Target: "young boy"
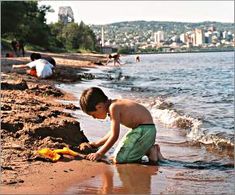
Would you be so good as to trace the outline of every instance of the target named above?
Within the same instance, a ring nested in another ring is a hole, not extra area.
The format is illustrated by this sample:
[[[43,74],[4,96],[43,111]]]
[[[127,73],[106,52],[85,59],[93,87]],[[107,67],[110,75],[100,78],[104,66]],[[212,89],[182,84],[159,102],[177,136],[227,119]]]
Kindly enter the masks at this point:
[[[56,63],[54,59],[50,57],[42,58],[40,54],[38,53],[32,53],[30,57],[31,58],[31,62],[27,64],[23,65],[14,65],[13,64],[12,69],[27,68],[31,68],[25,72],[30,75],[33,76],[40,78],[47,78],[53,75],[53,74],[55,70]]]
[[[116,63],[120,65],[121,65],[120,60],[120,54],[116,53],[118,54],[111,54],[113,55],[109,54],[108,59],[106,63],[106,65],[110,62],[113,57],[114,61],[114,65],[115,67]]]
[[[119,136],[120,128],[120,124],[132,129],[124,136],[124,137],[116,149],[113,159],[114,163],[127,163],[136,162],[140,161],[143,156],[146,155],[148,156],[150,161],[156,162],[159,160],[163,160],[160,150],[159,146],[154,144],[156,136],[156,129],[151,115],[149,111],[143,106],[133,101],[125,99],[116,99],[112,100],[107,97],[101,89],[96,87],[93,87],[88,89],[83,92],[80,98],[80,104],[83,111],[94,118],[101,119],[105,119],[108,114],[111,120],[111,130],[103,138],[98,141],[94,142],[90,142],[85,146],[90,147],[100,147],[96,153],[92,153],[87,155],[87,159],[92,160],[97,160],[101,159],[104,154],[112,147],[117,140]]]

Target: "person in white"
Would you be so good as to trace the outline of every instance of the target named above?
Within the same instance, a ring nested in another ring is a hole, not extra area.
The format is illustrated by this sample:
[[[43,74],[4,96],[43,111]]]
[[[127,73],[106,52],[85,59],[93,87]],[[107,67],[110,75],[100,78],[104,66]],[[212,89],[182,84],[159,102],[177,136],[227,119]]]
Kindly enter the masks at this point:
[[[54,70],[54,66],[46,60],[44,59],[38,59],[24,65],[14,65],[13,64],[12,69],[23,68],[29,68],[31,69],[27,71],[27,73],[33,76],[37,76],[39,78],[47,78],[53,75]]]

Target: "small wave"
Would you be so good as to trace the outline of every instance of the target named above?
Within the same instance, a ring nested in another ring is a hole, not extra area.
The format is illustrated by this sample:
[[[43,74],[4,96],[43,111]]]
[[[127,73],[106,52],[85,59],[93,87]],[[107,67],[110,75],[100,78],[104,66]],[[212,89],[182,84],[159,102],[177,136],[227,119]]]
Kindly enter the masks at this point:
[[[182,117],[179,113],[176,112],[176,111],[169,109],[173,107],[173,103],[169,102],[160,99],[156,99],[152,105],[151,103],[152,110],[154,110],[153,115],[156,118],[161,122],[171,127],[183,128],[184,129],[191,128],[195,126],[199,126],[201,123],[200,121],[191,117],[183,115]]]
[[[173,104],[171,102],[167,102],[166,100],[160,98],[147,105],[151,107],[153,117],[157,119],[162,123],[168,126],[169,127],[175,128],[179,128],[187,130],[187,137],[192,141],[203,144],[204,145],[208,148],[212,148],[221,151],[230,156],[234,156],[234,136],[224,133],[211,133],[207,130],[202,128],[203,122],[202,120],[188,116],[180,114],[175,110],[171,109],[173,108]]]
[[[232,157],[234,156],[234,137],[233,135],[229,135],[225,133],[213,133],[215,134],[210,133],[206,130],[203,131],[202,129],[191,129],[190,133],[187,136],[193,140],[203,144],[209,149],[216,149],[226,155],[226,154]]]

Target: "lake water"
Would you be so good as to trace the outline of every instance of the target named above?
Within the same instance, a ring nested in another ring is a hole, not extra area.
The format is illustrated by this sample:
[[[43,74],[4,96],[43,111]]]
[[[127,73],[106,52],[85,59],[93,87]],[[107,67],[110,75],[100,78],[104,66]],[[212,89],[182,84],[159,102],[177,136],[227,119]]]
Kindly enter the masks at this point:
[[[234,194],[234,166],[234,52],[219,52],[215,53],[194,53],[174,54],[140,55],[140,63],[135,63],[135,56],[121,56],[123,65],[115,68],[111,62],[108,66],[103,66],[86,70],[96,76],[94,80],[85,80],[77,84],[61,84],[57,86],[74,94],[78,100],[71,103],[79,106],[79,97],[84,89],[94,86],[101,87],[110,98],[130,98],[146,106],[151,112],[157,127],[157,135],[156,142],[160,144],[163,155],[168,159],[157,166],[149,166],[134,164],[108,166],[110,168],[102,174],[83,182],[72,186],[66,190],[65,194],[115,193],[128,194],[144,193],[161,194]],[[79,110],[73,113],[80,123],[82,129],[89,140],[94,141],[106,134],[109,129],[110,123],[109,119],[101,120],[95,120]],[[126,128],[121,126],[120,138],[126,132]],[[108,157],[114,150],[115,144],[108,153]]]
[[[140,63],[135,63],[135,56],[126,56],[121,58],[123,65],[119,67],[115,67],[111,66],[91,71],[99,81],[98,85],[103,88],[109,89],[122,97],[134,99],[140,102],[149,108],[155,120],[159,121],[167,127],[184,130],[188,141],[198,142],[233,155],[234,137],[234,52],[213,52],[211,53],[192,53],[170,54],[146,55],[140,55]]]

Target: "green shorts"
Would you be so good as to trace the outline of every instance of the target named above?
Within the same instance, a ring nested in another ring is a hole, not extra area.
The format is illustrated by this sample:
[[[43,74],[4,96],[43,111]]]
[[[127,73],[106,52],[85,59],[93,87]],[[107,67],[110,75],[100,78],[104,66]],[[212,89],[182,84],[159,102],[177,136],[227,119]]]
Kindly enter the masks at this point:
[[[126,163],[137,162],[141,160],[141,159],[152,146],[154,145],[156,136],[156,128],[154,124],[142,124],[137,127],[127,132],[118,145],[114,153],[114,157],[117,163]]]

